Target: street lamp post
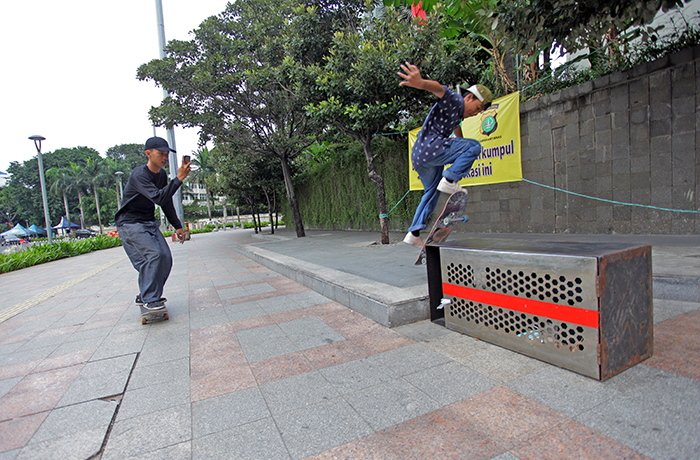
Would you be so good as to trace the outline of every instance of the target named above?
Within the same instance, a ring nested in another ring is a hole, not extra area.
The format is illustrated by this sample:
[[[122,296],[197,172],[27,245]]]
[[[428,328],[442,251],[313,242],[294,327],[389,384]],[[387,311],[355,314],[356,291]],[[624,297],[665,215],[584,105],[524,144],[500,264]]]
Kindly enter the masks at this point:
[[[117,171],[116,170],[115,175],[117,175],[119,179],[119,190],[120,192],[118,198],[118,208],[122,207],[121,206],[121,201],[123,198],[122,178],[122,177],[124,173],[121,171]]]
[[[37,155],[41,189],[44,212],[45,223],[49,245],[52,244],[52,231],[49,213],[45,181],[43,164],[41,150],[41,141],[45,140],[44,136],[36,135],[28,137],[29,139],[34,141],[38,153]]]
[[[160,58],[163,59],[166,57],[165,49],[166,43],[165,39],[162,0],[156,0],[156,7],[157,23],[159,44]],[[178,188],[173,196],[173,202],[177,216],[181,222],[184,222],[184,214],[182,200],[182,193],[181,188]],[[171,181],[177,176],[178,162],[176,155],[170,155],[169,160],[169,169]],[[174,128],[171,128],[166,131],[168,144],[173,150],[177,150],[175,142],[175,137]],[[163,99],[170,97],[169,93],[164,87],[163,92]],[[154,137],[155,135],[155,126],[154,128]]]

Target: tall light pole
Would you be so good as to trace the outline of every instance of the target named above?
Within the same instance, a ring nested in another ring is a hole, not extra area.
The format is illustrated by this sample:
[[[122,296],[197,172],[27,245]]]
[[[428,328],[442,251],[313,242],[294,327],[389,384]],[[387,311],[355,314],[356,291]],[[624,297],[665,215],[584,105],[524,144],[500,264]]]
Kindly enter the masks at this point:
[[[165,48],[166,44],[164,30],[163,8],[161,0],[156,0],[156,5],[157,21],[159,44],[160,58],[163,59],[166,57]],[[183,209],[181,188],[178,188],[173,197],[173,203],[179,220],[184,224],[184,213]],[[171,180],[177,176],[178,162],[177,155],[170,155],[169,160],[169,167]],[[175,140],[174,129],[167,129],[167,138],[170,148],[177,151]],[[169,97],[169,92],[163,88],[163,99]]]
[[[117,175],[119,179],[119,190],[120,192],[118,198],[118,208],[122,207],[121,206],[121,201],[123,198],[122,178],[122,177],[124,173],[121,171],[117,171],[116,170],[115,175]]]
[[[41,150],[41,141],[45,140],[44,136],[36,135],[29,137],[29,139],[34,141],[38,153],[37,155],[41,189],[44,212],[45,223],[49,245],[52,244],[52,231],[49,213],[45,181],[43,164]]]

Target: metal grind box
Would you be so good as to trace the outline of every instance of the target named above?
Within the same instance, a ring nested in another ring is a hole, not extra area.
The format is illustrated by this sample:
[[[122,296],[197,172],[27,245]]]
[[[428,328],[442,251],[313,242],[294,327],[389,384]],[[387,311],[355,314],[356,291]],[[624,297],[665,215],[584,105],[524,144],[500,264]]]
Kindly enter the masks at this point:
[[[605,380],[652,356],[653,333],[651,247],[609,243],[569,243],[516,240],[471,238],[427,248],[427,265],[432,321],[444,316],[445,327],[599,380]]]

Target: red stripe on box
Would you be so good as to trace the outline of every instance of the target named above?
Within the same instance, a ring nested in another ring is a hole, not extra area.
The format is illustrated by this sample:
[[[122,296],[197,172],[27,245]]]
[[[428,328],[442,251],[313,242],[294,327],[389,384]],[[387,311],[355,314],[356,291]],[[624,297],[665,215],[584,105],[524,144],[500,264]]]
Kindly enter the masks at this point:
[[[480,290],[447,283],[443,283],[443,293],[448,295],[480,303],[547,318],[588,327],[599,328],[599,316],[598,311],[579,308],[547,302]]]

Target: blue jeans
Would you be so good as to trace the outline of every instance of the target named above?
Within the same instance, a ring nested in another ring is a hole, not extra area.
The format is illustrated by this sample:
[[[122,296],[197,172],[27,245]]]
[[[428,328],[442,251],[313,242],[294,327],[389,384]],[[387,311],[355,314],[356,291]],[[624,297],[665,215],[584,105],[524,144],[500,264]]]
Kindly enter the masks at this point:
[[[158,227],[158,223],[154,222],[125,224],[119,225],[117,229],[124,249],[132,264],[139,274],[138,280],[141,299],[146,303],[157,301],[162,297],[164,286],[169,276],[172,266],[172,256],[167,243]]]
[[[481,153],[482,148],[480,143],[474,139],[458,138],[453,138],[451,143],[441,155],[432,158],[421,166],[415,168],[424,187],[424,193],[415,213],[413,221],[408,231],[412,232],[425,228],[427,220],[434,210],[440,195],[437,189],[439,182],[443,176],[449,180],[457,182],[466,177],[472,165]],[[444,165],[453,164],[450,168],[444,170]]]

